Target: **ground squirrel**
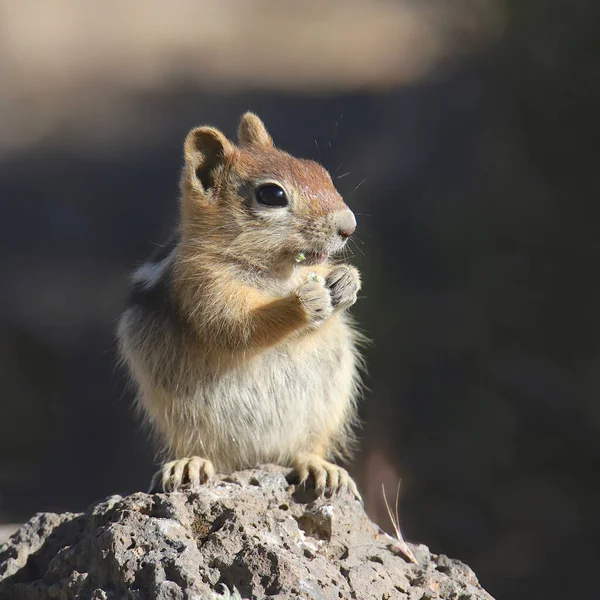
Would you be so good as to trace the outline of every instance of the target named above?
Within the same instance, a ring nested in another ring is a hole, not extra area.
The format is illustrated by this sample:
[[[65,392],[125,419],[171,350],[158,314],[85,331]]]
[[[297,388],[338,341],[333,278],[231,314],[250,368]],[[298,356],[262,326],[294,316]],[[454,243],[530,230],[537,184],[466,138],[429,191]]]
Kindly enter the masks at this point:
[[[245,113],[239,125],[237,146],[215,127],[195,127],[185,138],[178,227],[171,241],[133,273],[131,298],[118,326],[119,350],[138,388],[138,406],[160,441],[166,461],[153,478],[151,489],[174,490],[185,484],[199,485],[217,471],[226,472],[271,463],[293,467],[301,482],[312,477],[318,491],[348,489],[358,497],[356,486],[345,470],[327,461],[347,457],[352,445],[361,358],[356,346],[361,339],[345,310],[355,303],[360,286],[359,272],[352,266],[330,264],[329,257],[340,252],[356,228],[356,218],[336,190],[326,169],[312,161],[298,159],[276,148],[262,121],[253,113]]]

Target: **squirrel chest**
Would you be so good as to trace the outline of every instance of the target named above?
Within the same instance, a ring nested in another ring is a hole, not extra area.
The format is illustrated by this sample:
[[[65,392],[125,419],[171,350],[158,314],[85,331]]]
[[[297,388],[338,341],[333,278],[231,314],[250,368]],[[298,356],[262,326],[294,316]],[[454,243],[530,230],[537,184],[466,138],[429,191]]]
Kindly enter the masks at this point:
[[[159,260],[155,265],[155,279],[150,278],[132,295],[130,308],[124,316],[136,352],[129,358],[136,363],[140,389],[139,406],[150,415],[158,435],[168,437],[176,455],[202,455],[213,461],[217,469],[227,471],[268,463],[286,464],[307,445],[307,440],[335,436],[336,431],[344,431],[352,419],[354,405],[347,399],[357,396],[358,378],[358,357],[355,350],[355,334],[344,312],[333,316],[317,331],[304,332],[265,350],[238,355],[235,359],[218,350],[207,340],[200,340],[175,318],[167,298],[168,278],[156,271],[162,267]],[[147,341],[134,333],[149,331],[174,351],[173,355],[150,360],[154,353],[142,350]],[[147,277],[152,271],[147,265],[142,273]]]

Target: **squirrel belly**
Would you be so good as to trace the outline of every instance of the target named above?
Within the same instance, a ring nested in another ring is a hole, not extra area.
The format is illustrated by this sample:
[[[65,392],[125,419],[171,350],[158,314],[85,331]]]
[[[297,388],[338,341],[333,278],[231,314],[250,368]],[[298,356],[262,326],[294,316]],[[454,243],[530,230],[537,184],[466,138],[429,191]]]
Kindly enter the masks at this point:
[[[361,286],[359,272],[350,265],[332,263],[330,258],[341,251],[356,227],[356,219],[336,190],[327,171],[312,161],[298,159],[276,148],[259,117],[247,112],[239,125],[237,146],[212,127],[197,127],[188,134],[184,144],[184,163],[180,183],[180,214],[176,232],[165,246],[133,273],[130,299],[118,327],[119,351],[137,389],[137,409],[155,433],[166,462],[155,476],[151,487],[168,491],[186,484],[199,485],[216,471],[225,472],[271,463],[294,467],[301,481],[313,477],[317,489],[345,489],[360,497],[346,470],[327,461],[350,457],[353,443],[362,362],[358,348],[362,339],[347,311],[355,303]]]

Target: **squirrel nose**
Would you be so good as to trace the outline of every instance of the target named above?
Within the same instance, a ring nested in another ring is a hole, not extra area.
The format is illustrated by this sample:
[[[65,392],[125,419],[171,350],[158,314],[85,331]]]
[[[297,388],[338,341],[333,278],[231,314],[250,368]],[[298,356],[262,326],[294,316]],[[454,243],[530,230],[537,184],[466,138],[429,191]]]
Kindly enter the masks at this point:
[[[335,215],[335,223],[337,227],[337,231],[338,235],[344,239],[349,238],[354,232],[356,228],[356,220],[354,214],[348,209],[344,209],[346,210],[338,211]]]

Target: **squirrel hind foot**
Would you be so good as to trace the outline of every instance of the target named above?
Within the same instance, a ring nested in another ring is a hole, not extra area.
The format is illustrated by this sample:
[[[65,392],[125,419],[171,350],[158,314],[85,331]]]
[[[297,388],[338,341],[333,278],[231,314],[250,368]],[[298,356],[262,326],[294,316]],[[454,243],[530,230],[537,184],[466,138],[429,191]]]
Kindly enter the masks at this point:
[[[208,481],[215,473],[215,468],[212,462],[206,459],[196,456],[192,456],[171,461],[164,464],[153,476],[148,493],[154,493],[178,491],[184,486],[188,486],[191,489],[197,488]]]
[[[349,493],[362,504],[362,498],[354,481],[349,474],[344,468],[329,462],[314,454],[299,454],[293,461],[293,469],[298,479],[300,485],[305,484],[309,479],[313,481],[317,494],[327,494],[331,495],[339,493]]]

